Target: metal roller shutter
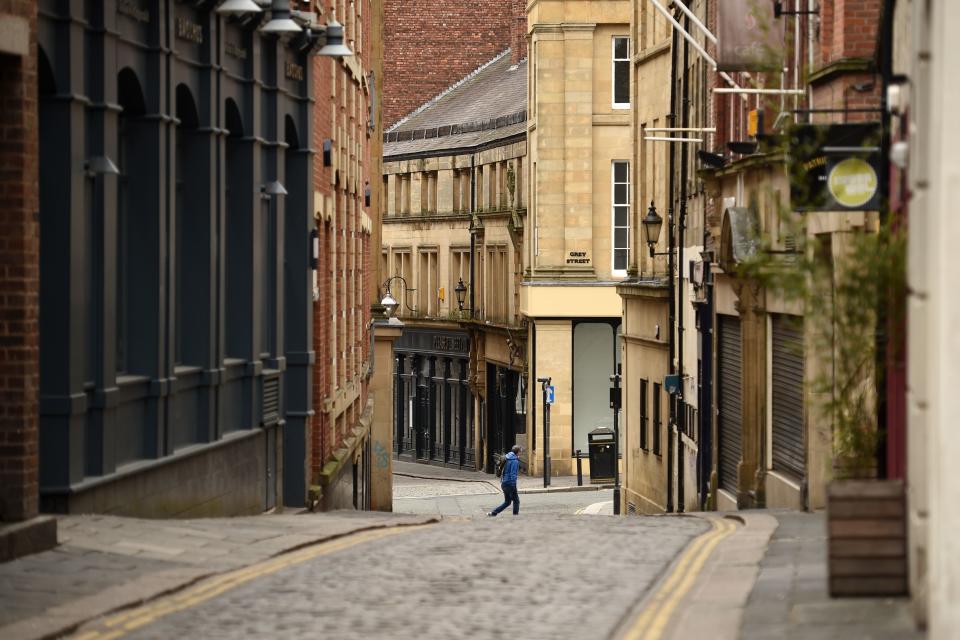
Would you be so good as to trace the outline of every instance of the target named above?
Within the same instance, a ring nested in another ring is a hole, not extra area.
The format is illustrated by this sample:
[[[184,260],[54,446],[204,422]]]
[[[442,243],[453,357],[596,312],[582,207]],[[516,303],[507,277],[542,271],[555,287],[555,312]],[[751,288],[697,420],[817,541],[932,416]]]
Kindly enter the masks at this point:
[[[719,482],[721,488],[737,493],[737,470],[742,454],[742,444],[741,369],[742,365],[741,330],[739,317],[718,316],[718,403],[719,407],[718,422]]]
[[[772,447],[773,469],[800,478],[804,476],[805,458],[803,416],[803,374],[804,376],[802,325],[798,318],[784,315],[772,315]]]

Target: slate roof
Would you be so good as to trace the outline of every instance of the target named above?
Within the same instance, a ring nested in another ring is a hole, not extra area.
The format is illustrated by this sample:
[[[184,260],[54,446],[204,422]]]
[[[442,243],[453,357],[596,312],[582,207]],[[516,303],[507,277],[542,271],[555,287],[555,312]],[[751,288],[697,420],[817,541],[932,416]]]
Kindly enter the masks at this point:
[[[526,129],[527,89],[527,60],[522,61],[514,68],[506,51],[392,127],[384,135],[384,158],[410,154],[434,154],[490,144],[499,140],[524,133]]]

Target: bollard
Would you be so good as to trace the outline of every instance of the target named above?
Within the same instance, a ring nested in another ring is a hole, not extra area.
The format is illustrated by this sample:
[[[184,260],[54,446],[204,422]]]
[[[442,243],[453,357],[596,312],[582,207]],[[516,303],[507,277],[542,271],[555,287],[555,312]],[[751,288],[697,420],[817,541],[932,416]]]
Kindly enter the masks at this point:
[[[582,472],[582,467],[581,450],[578,449],[576,452],[577,464],[577,485],[582,487],[582,479],[583,481]]]

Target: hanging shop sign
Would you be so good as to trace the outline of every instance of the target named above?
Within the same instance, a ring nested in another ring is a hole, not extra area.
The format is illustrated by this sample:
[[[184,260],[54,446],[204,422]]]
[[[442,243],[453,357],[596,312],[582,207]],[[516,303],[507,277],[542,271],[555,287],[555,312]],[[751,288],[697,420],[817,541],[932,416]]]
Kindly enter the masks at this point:
[[[717,68],[722,71],[755,71],[778,70],[783,68],[784,35],[783,20],[774,17],[773,2],[753,0],[725,0],[717,4],[718,18],[717,47]]]
[[[881,131],[879,123],[858,123],[856,124],[798,125],[792,129],[789,142],[791,193],[791,206],[795,211],[877,210],[880,205],[880,141]]]

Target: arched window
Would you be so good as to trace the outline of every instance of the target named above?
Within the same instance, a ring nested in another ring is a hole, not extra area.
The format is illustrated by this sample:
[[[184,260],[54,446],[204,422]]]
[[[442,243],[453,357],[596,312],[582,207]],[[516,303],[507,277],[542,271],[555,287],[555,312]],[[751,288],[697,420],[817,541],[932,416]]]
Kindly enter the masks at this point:
[[[227,99],[225,107],[225,122],[229,133],[226,143],[226,164],[225,179],[226,201],[226,291],[225,342],[226,356],[233,358],[253,359],[251,347],[252,300],[251,295],[253,254],[251,247],[253,229],[250,223],[252,212],[252,156],[250,146],[244,139],[244,127],[237,104],[231,99]]]
[[[176,116],[180,122],[176,130],[175,169],[175,221],[174,254],[175,364],[200,366],[204,364],[209,332],[209,275],[210,235],[209,160],[210,150],[207,136],[198,133],[199,119],[194,99],[188,88],[181,84],[176,88]]]
[[[139,252],[144,244],[153,240],[147,236],[150,232],[143,218],[147,215],[144,207],[139,206],[145,193],[137,188],[137,180],[157,179],[146,157],[154,148],[147,139],[147,129],[138,121],[145,113],[145,102],[140,83],[134,71],[126,67],[118,75],[118,101],[122,109],[119,118],[118,157],[117,227],[116,238],[116,369],[118,373],[147,373],[141,352],[150,346],[145,344],[141,323],[137,322],[136,315],[138,311],[137,298],[142,295],[150,295],[138,284],[148,266],[143,263],[150,254]]]

